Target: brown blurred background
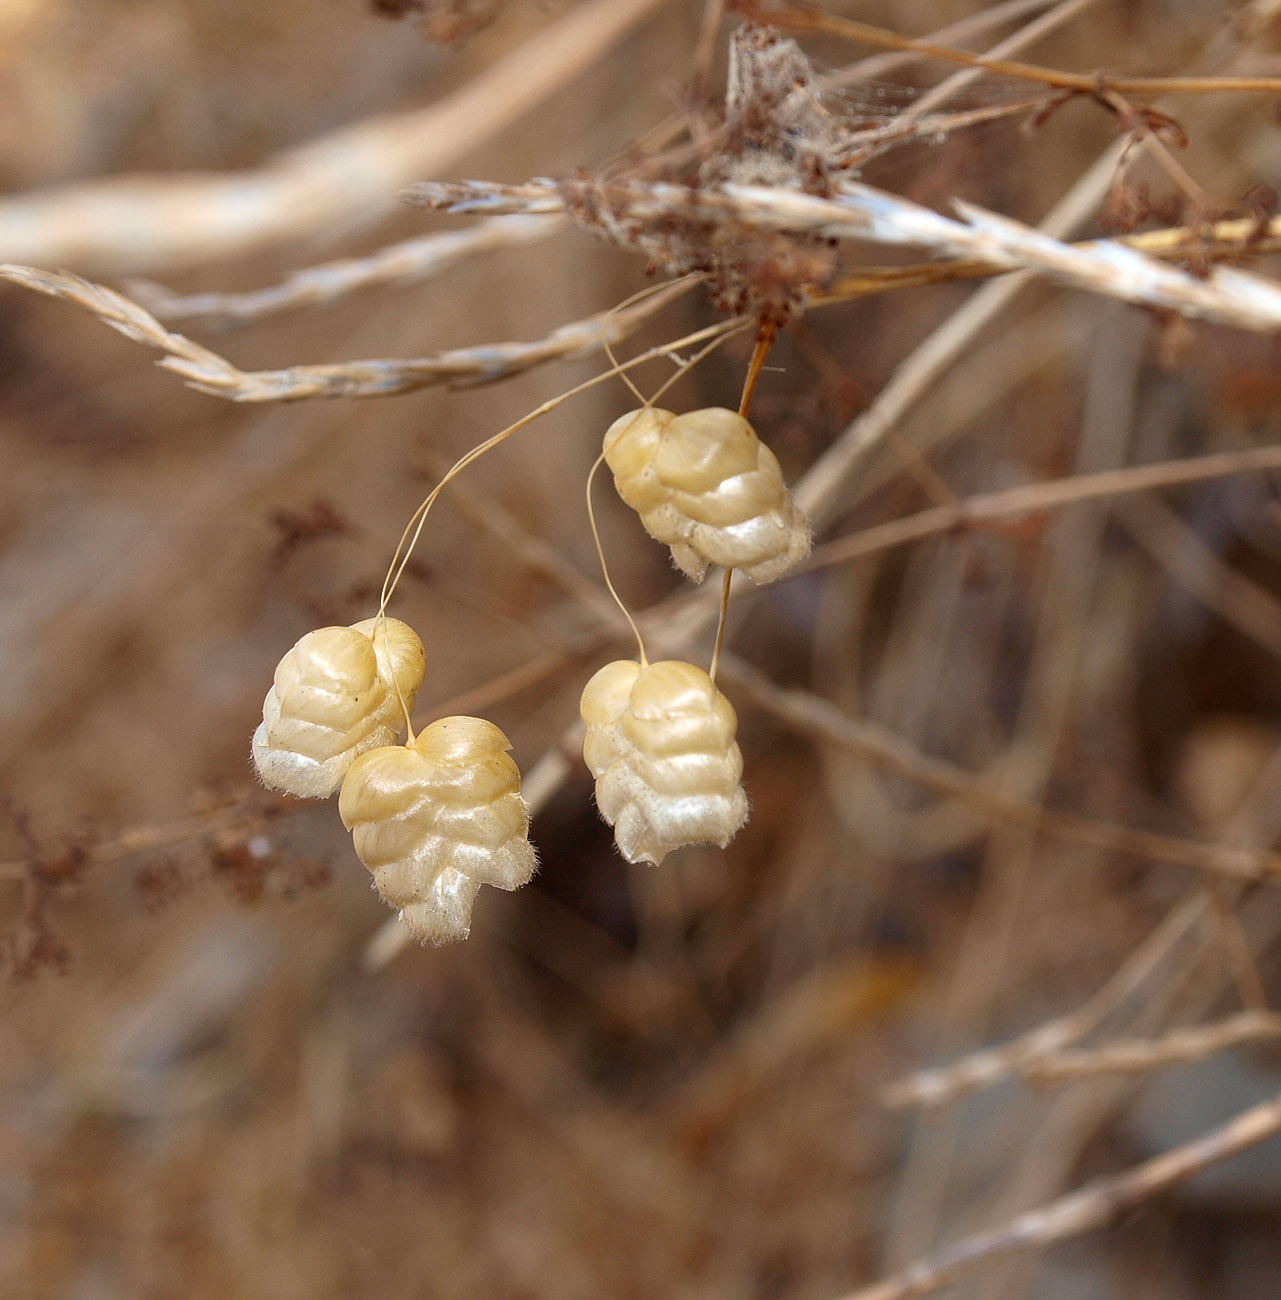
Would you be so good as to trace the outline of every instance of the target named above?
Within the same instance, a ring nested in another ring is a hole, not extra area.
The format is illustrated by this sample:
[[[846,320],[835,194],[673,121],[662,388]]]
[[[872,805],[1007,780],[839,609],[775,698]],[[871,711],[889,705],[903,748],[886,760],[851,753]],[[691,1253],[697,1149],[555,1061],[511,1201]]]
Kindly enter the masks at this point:
[[[1281,912],[1275,892],[1005,821],[813,734],[734,687],[753,818],[728,851],[689,849],[656,870],[621,863],[577,764],[533,827],[543,869],[518,895],[482,891],[468,943],[371,961],[369,943],[388,918],[333,809],[268,797],[252,783],[247,744],[278,657],[310,627],[369,616],[401,525],[450,460],[602,365],[599,357],[548,366],[493,386],[356,401],[240,406],[193,392],[84,311],[0,286],[0,850],[6,938],[0,1048],[0,1293],[20,1297],[836,1297],[925,1251],[1195,1136],[1278,1089],[1276,1050],[1255,1044],[1150,1077],[1094,1074],[1059,1088],[1006,1080],[934,1115],[886,1108],[880,1090],[907,1073],[1020,1034],[1084,1004],[1170,916],[1201,910],[1113,1011],[1103,1037],[1145,1037],[1275,1000]],[[730,651],[761,672],[973,774],[979,787],[1104,823],[1268,848],[1281,830],[1281,527],[1275,481],[1255,474],[952,534],[800,577],[745,600],[730,618]],[[352,123],[441,103],[560,23],[611,7],[510,0],[388,19],[357,0],[0,0],[0,233],[18,195],[96,177],[246,170]],[[1276,342],[1034,285],[973,336],[866,463],[833,536],[948,499],[1058,476],[1277,441]],[[392,611],[420,629],[429,654],[422,717],[464,700],[502,725],[524,770],[561,742],[588,674],[630,649],[571,589],[600,581],[581,494],[603,430],[629,400],[616,383],[569,402],[474,467],[435,511]],[[228,330],[178,326],[248,370],[531,339],[618,302],[646,284],[640,261],[571,231],[473,260],[434,278]],[[951,1293],[969,1296],[1264,1297],[1276,1288],[1281,1154],[1274,1145],[1213,1170],[1121,1224]],[[431,177],[518,180],[604,164],[686,103],[703,6],[654,0],[585,61]],[[971,284],[909,290],[814,312],[779,339],[753,408],[757,426],[797,481],[919,345],[977,291]],[[940,207],[956,195],[1035,224],[1119,137],[1114,114],[1073,101],[1028,130],[1015,119],[907,144],[868,167],[863,179]],[[277,237],[233,254],[161,260],[108,229],[56,263],[127,290],[136,275],[182,290],[257,288],[299,267],[466,222],[400,206],[389,192],[324,223],[286,212]],[[1277,71],[1281,20],[1233,33],[1210,0],[1096,0],[1022,57],[1070,69]],[[1150,225],[1248,209],[1250,190],[1281,187],[1277,99],[1234,96],[1164,102],[1191,139],[1177,160],[1202,190],[1200,209],[1151,158],[1136,159],[1111,199]],[[597,497],[614,579],[637,609],[681,593],[680,578],[601,483]],[[950,70],[916,60],[832,92],[832,112],[889,117]],[[852,1],[825,7],[923,35],[985,8],[958,0]],[[686,405],[735,404],[751,342],[735,341],[676,390]],[[661,315],[626,351],[674,338],[714,318],[697,295]],[[829,73],[867,53],[824,38],[804,46]],[[1028,5],[974,44],[982,49],[1052,6]],[[1010,86],[976,82],[956,104],[996,103]],[[336,156],[357,195],[359,155]],[[713,83],[723,79],[726,20],[719,29]]]

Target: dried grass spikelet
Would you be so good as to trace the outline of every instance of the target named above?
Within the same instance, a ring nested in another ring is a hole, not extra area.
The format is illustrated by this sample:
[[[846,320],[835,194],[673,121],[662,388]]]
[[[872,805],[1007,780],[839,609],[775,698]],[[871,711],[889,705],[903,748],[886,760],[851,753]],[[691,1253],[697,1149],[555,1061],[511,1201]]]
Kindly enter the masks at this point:
[[[520,775],[505,734],[496,725],[479,718],[453,715],[430,724],[411,744],[378,748],[359,756],[350,766],[340,794],[339,811],[344,824],[353,832],[356,853],[372,874],[376,888],[420,943],[442,944],[467,938],[474,899],[482,883],[510,891],[528,882],[536,867],[536,854],[528,838],[529,815],[520,791]]]
[[[586,684],[579,709],[587,728],[583,756],[596,781],[596,800],[602,816],[614,829],[619,850],[628,861],[661,863],[667,853],[689,844],[709,843],[724,847],[746,820],[749,806],[741,786],[742,756],[735,738],[737,719],[733,707],[704,670],[683,661],[664,661],[644,666],[634,661],[615,661],[604,666]]]
[[[768,584],[791,570],[808,556],[812,538],[807,518],[793,503],[777,460],[746,419],[727,408],[706,408],[679,415],[657,408],[645,408],[618,418],[605,434],[604,452],[620,497],[639,513],[647,533],[670,547],[675,564],[691,579],[701,583],[710,563],[743,569],[755,582]]]
[[[266,786],[302,797],[326,798],[339,788],[352,760],[364,751],[394,743],[403,729],[406,709],[411,709],[425,674],[425,653],[418,635],[402,621],[385,617],[365,620],[349,627],[329,626],[307,633],[281,659],[263,706],[263,721],[254,733],[252,749],[256,769]]]

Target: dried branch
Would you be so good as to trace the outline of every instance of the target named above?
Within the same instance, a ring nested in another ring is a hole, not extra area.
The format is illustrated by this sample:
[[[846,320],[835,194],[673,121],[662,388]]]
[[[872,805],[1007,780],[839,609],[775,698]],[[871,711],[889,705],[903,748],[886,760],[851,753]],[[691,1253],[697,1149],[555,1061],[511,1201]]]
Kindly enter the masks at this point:
[[[198,319],[216,327],[239,326],[297,308],[326,305],[379,285],[419,283],[479,254],[543,241],[563,226],[554,217],[482,222],[470,229],[436,234],[388,245],[362,257],[341,259],[302,269],[275,285],[247,292],[205,292],[185,296],[142,280],[128,286],[135,299],[158,318],[169,322]]]
[[[1017,1257],[1041,1251],[1057,1243],[1110,1226],[1139,1205],[1208,1168],[1261,1143],[1281,1132],[1281,1099],[1281,1095],[1241,1113],[1226,1124],[1194,1140],[1121,1173],[1097,1178],[1074,1192],[1021,1215],[1002,1227],[973,1235],[918,1262],[887,1279],[847,1294],[841,1300],[914,1300]]]
[[[1103,822],[1051,809],[998,792],[963,768],[918,752],[897,735],[871,723],[850,718],[826,700],[810,692],[795,688],[783,689],[739,659],[727,656],[722,667],[742,694],[790,726],[861,756],[907,779],[956,798],[995,819],[1025,826],[1056,838],[1107,852],[1123,853],[1142,859],[1245,879],[1268,879],[1281,875],[1281,854],[1200,842]]]
[[[1187,259],[1207,262],[1281,252],[1281,217],[1262,224],[1252,218],[1225,220],[1205,227],[1173,227],[1118,236],[1113,242],[1167,260]],[[819,307],[891,291],[1003,274],[1002,268],[977,260],[955,260],[886,268],[864,267],[810,297],[809,307]]]
[[[1063,1049],[1093,1033],[1124,1002],[1144,984],[1208,912],[1206,891],[1199,890],[1172,910],[1140,946],[1087,1002],[1069,1013],[1046,1022],[1008,1042],[984,1047],[944,1066],[920,1070],[882,1090],[882,1102],[889,1107],[920,1106],[932,1107],[951,1103],[1019,1072],[1026,1063]]]
[[[1027,274],[1016,274],[982,286],[961,308],[951,314],[902,361],[868,407],[850,423],[837,440],[810,466],[794,495],[811,520],[821,527],[837,513],[847,511],[860,494],[858,470],[904,416],[963,354],[977,332],[994,322],[1031,280]],[[1045,218],[1041,228],[1056,238],[1065,238],[1093,217],[1124,164],[1141,153],[1119,140],[1113,142],[1059,200]]]
[[[240,798],[213,809],[167,822],[149,823],[128,828],[115,835],[77,846],[79,863],[84,866],[106,863],[200,839],[271,816],[278,816],[286,806],[281,800],[259,793],[249,798]],[[22,879],[29,875],[33,864],[30,857],[0,861],[0,880]]]
[[[1133,538],[1182,587],[1256,643],[1281,658],[1281,603],[1271,591],[1238,571],[1205,542],[1164,503],[1148,498],[1124,503],[1119,512],[1119,520]]]
[[[913,123],[923,133],[934,128],[934,116],[928,126],[924,120],[954,95],[974,82],[983,73],[981,68],[968,68],[955,73],[925,93],[878,133],[873,131],[862,145],[847,154],[844,163],[855,168],[894,147],[900,137],[909,139]],[[1041,39],[1093,4],[1097,0],[1059,0],[1035,6],[1049,10],[1018,29],[987,52],[989,57],[1001,57],[1016,53],[1029,44]],[[874,55],[825,80],[825,84],[843,85],[861,68],[864,76],[882,75],[888,68],[918,56],[908,53]],[[935,35],[935,40],[965,38],[969,25],[1001,21],[1006,17],[1021,16],[1021,5],[996,5]]]
[[[1272,445],[1088,474],[978,495],[874,525],[815,548],[806,569],[825,567],[943,533],[998,519],[1014,519],[1090,500],[1100,500],[1242,474],[1281,469],[1281,446]]]
[[[734,8],[754,20],[789,31],[826,32],[857,43],[959,64],[1009,78],[1033,82],[1050,88],[1100,96],[1111,90],[1120,94],[1155,95],[1170,93],[1281,93],[1281,77],[1126,77],[1100,73],[1087,75],[981,55],[921,39],[904,36],[896,32],[808,7],[802,9],[785,0],[735,0]]]
[[[1090,1049],[1056,1051],[1021,1065],[1020,1072],[1030,1083],[1055,1084],[1102,1074],[1136,1074],[1205,1059],[1231,1047],[1281,1036],[1281,1015],[1263,1011],[1247,1011],[1214,1024],[1177,1029],[1156,1040],[1121,1040]]]
[[[1042,14],[1019,28],[987,53],[996,57],[1011,53],[1040,38],[1096,0],[1004,0],[937,30],[928,38],[940,43],[973,39],[1002,24],[1019,20],[1043,10],[1053,10],[1052,14]],[[897,68],[928,56],[912,51],[894,51],[868,56],[824,76],[822,82],[823,88],[855,85],[873,78],[883,78]],[[948,87],[948,95],[961,84],[968,84],[980,69],[952,74],[957,78],[965,78],[965,82]],[[933,96],[941,87],[934,87],[926,95]]]
[[[531,343],[502,343],[450,350],[429,358],[361,360],[327,365],[308,365],[268,371],[242,371],[221,356],[179,334],[168,331],[156,318],[120,293],[66,272],[48,272],[30,267],[0,264],[0,278],[85,308],[126,337],[169,354],[157,364],[179,375],[196,390],[237,402],[294,401],[315,398],[384,396],[438,384],[475,385],[507,378],[550,361],[583,357],[624,339],[690,287],[690,280],[677,282],[622,310],[604,312],[558,328],[545,338]],[[658,347],[630,364],[664,352]]]

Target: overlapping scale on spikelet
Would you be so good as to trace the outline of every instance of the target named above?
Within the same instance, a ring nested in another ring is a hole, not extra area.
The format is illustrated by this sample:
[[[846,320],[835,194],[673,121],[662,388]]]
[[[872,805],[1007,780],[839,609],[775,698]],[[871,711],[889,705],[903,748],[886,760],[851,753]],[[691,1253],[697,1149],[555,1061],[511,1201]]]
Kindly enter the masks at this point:
[[[394,743],[404,727],[406,709],[411,709],[425,674],[425,655],[419,636],[402,621],[385,617],[365,620],[349,627],[325,627],[306,634],[281,659],[263,706],[263,721],[254,733],[252,751],[257,770],[265,785],[297,796],[324,798],[339,788],[352,760],[364,751]]]
[[[536,854],[528,838],[530,818],[520,792],[520,775],[505,734],[494,724],[478,718],[455,716],[438,720],[421,732],[412,744],[374,749],[353,760],[340,793],[339,813],[352,833],[357,854],[372,874],[377,890],[421,943],[441,944],[463,939],[468,935],[473,902],[481,883],[510,890],[527,883],[536,868]]]
[[[646,532],[669,546],[678,567],[693,580],[701,583],[710,564],[742,569],[759,584],[774,581],[803,561],[811,550],[811,527],[785,485],[778,461],[745,418],[725,408],[704,408],[679,415],[658,408],[646,408],[618,418],[603,439],[605,456],[621,498],[640,514]]]
[[[704,670],[682,661],[666,661],[644,666],[633,661],[615,661],[596,672],[583,691],[580,709],[586,728],[583,756],[596,781],[596,800],[602,816],[614,829],[619,850],[628,861],[661,863],[666,854],[685,845],[709,843],[724,847],[746,820],[749,806],[741,786],[742,756],[735,739],[737,717],[732,706]]]

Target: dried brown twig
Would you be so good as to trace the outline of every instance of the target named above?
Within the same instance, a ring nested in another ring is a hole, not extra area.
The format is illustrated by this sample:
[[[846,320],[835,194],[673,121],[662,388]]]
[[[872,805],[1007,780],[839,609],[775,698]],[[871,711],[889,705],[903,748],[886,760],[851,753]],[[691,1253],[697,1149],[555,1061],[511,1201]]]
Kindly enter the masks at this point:
[[[788,31],[829,33],[857,43],[932,58],[1056,89],[1098,96],[1110,91],[1121,94],[1158,95],[1173,93],[1281,93],[1281,77],[1143,77],[1078,74],[970,52],[913,37],[809,7],[804,8],[784,0],[735,0],[734,8],[750,18]]]
[[[1095,1048],[1054,1051],[1024,1064],[1019,1070],[1030,1083],[1057,1084],[1106,1073],[1137,1074],[1205,1059],[1229,1048],[1281,1036],[1281,1016],[1271,1012],[1246,1011],[1216,1023],[1177,1029],[1156,1040],[1124,1040],[1107,1043]]]
[[[844,1296],[840,1300],[914,1300],[1017,1257],[1114,1224],[1135,1207],[1199,1173],[1281,1133],[1281,1099],[1281,1095],[1243,1112],[1227,1123],[1194,1140],[1121,1173],[1097,1178],[1074,1192],[1021,1215],[1001,1227],[973,1235],[911,1265],[895,1275]]]
[[[1103,500],[1124,495],[1180,486],[1235,474],[1281,470],[1281,446],[1264,446],[1081,475],[969,497],[874,525],[816,547],[807,565],[812,569],[837,564],[942,533],[990,521],[1019,518],[1089,500]]]
[[[1086,1003],[1007,1042],[984,1047],[946,1065],[918,1071],[882,1090],[882,1102],[889,1107],[918,1106],[932,1107],[949,1104],[1011,1076],[1041,1057],[1063,1050],[1094,1032],[1115,1010],[1166,965],[1187,935],[1204,920],[1207,910],[1205,891],[1199,890],[1173,909],[1112,977]]]
[[[1001,57],[1014,53],[1046,35],[1099,0],[1004,0],[969,15],[933,33],[933,43],[940,44],[972,39],[987,32],[990,28],[1036,15],[987,52],[988,57]],[[906,64],[927,58],[922,51],[898,50],[868,56],[824,76],[823,87],[838,87],[884,76]],[[983,69],[968,69],[957,73],[921,97],[930,107],[971,82]],[[915,103],[907,112],[918,109]]]
[[[678,212],[692,219],[763,220],[777,229],[829,238],[879,239],[888,243],[929,243],[952,252],[986,250],[985,254],[930,267],[862,271],[814,297],[817,306],[892,289],[1021,268],[1036,271],[1109,296],[1258,330],[1281,327],[1281,288],[1264,278],[1217,266],[1203,279],[1143,256],[1144,250],[1175,257],[1192,249],[1203,255],[1255,248],[1281,237],[1281,217],[1261,227],[1248,219],[1225,222],[1204,232],[1179,227],[1116,240],[1068,244],[989,213],[966,207],[967,226],[881,192],[847,186],[841,203],[791,192],[738,186],[714,196],[673,186],[626,186],[628,220],[658,223]],[[426,358],[360,360],[246,372],[209,349],[165,328],[154,314],[117,291],[68,273],[0,263],[0,278],[83,307],[131,339],[170,354],[161,364],[204,393],[244,402],[389,395],[438,384],[475,384],[506,378],[550,361],[580,356],[621,341],[686,287],[683,283],[630,306],[559,327],[543,340],[454,349]],[[498,243],[543,238],[551,228],[545,221],[501,231],[501,222],[487,223],[471,236],[446,235],[399,244],[369,257],[309,269],[278,286],[242,295],[151,296],[155,308],[171,316],[224,316],[242,322],[306,303],[325,301],[373,284],[431,274],[458,259]],[[551,214],[565,206],[551,181],[504,187],[470,182],[463,184],[423,184],[411,192],[416,200],[460,211]]]
[[[890,771],[958,799],[1000,821],[1027,826],[1060,839],[1103,850],[1131,854],[1140,858],[1247,879],[1274,878],[1281,874],[1281,854],[1193,841],[1120,825],[1114,825],[1047,808],[1005,795],[957,765],[921,754],[901,738],[872,723],[848,717],[829,702],[810,692],[777,687],[768,677],[733,657],[726,657],[723,667],[742,695],[790,726],[863,756]]]

